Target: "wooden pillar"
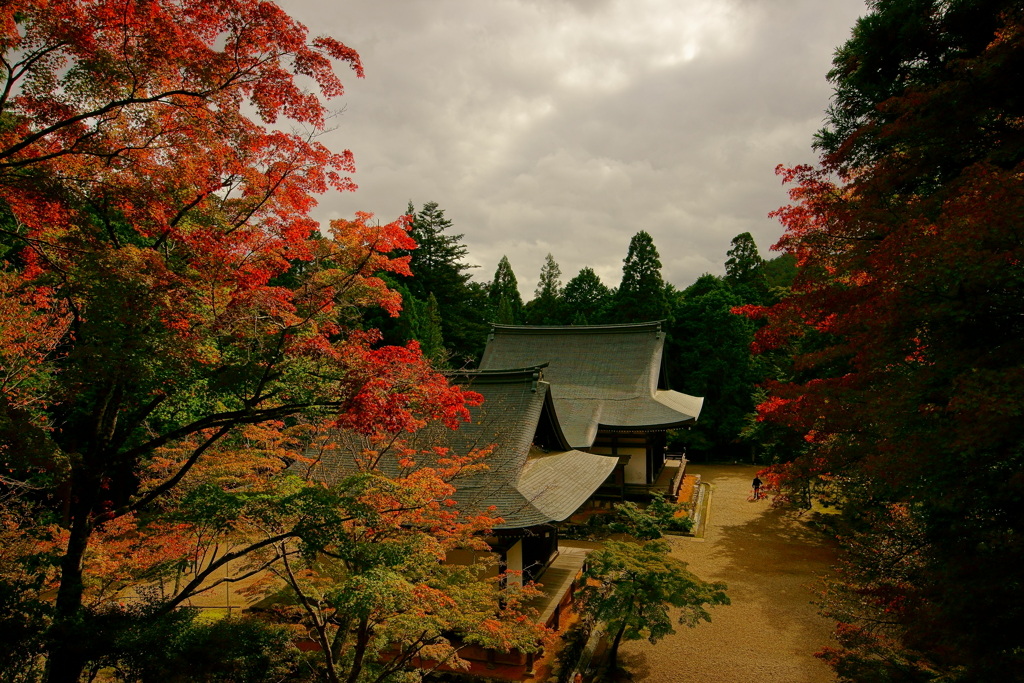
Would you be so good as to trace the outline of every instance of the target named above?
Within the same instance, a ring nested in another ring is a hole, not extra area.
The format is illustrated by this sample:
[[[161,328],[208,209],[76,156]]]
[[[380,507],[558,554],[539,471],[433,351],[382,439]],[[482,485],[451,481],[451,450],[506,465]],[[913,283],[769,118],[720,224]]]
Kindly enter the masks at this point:
[[[525,673],[527,676],[531,676],[535,673],[534,669],[535,661],[535,652],[527,653],[526,660],[526,666]]]

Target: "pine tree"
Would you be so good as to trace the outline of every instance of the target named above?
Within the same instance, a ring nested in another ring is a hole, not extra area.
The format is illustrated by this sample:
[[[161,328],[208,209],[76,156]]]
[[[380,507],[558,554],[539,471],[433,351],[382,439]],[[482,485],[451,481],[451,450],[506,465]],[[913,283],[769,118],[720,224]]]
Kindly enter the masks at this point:
[[[466,271],[472,267],[462,261],[468,252],[468,248],[462,243],[463,234],[452,235],[444,234],[452,225],[452,221],[446,218],[443,211],[436,202],[427,202],[419,213],[414,212],[411,201],[407,209],[414,216],[409,232],[411,237],[417,242],[418,247],[410,253],[410,267],[417,280],[410,288],[414,295],[425,300],[429,292],[436,292],[451,288],[454,283],[463,284],[470,278]]]
[[[463,261],[469,250],[462,242],[463,234],[450,235],[446,233],[452,226],[452,221],[446,217],[436,202],[427,202],[417,214],[411,201],[406,211],[413,217],[409,233],[417,243],[417,248],[408,252],[413,277],[406,282],[411,295],[427,306],[430,295],[435,296],[440,314],[442,333],[453,354],[462,358],[476,358],[482,350],[485,343],[487,328],[485,322],[486,305],[482,299],[483,291],[469,282],[471,266]]]
[[[518,287],[518,283],[507,256],[503,256],[499,263],[492,281],[489,286],[487,293],[489,304],[499,319],[494,321],[505,324],[515,324],[520,321],[523,307],[523,302]],[[503,316],[501,312],[502,299],[504,300],[508,310]]]
[[[538,284],[535,293],[535,298],[526,306],[526,317],[529,324],[542,325],[557,325],[562,323],[560,314],[562,289],[561,280],[561,271],[553,256],[549,253],[541,270]]]
[[[631,240],[627,256],[624,260],[623,278],[616,294],[616,322],[643,322],[668,319],[670,312],[670,308],[665,295],[665,285],[661,275],[661,266],[660,257],[650,234],[645,231],[639,231]]]

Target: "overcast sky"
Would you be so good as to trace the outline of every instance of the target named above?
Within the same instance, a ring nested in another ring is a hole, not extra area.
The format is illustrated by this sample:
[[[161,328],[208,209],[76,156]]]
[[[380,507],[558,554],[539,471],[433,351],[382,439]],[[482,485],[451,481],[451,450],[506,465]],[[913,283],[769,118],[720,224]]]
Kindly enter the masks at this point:
[[[489,281],[501,256],[508,255],[525,297],[531,297],[545,255],[552,252],[567,282],[583,266],[592,266],[610,287],[618,284],[630,237],[641,229],[651,233],[659,250],[666,280],[684,288],[705,272],[721,274],[731,238],[751,231],[765,257],[782,228],[766,214],[787,201],[774,166],[815,161],[811,138],[820,125],[832,90],[825,79],[834,49],[845,41],[855,20],[865,11],[864,0],[284,0],[280,4],[316,35],[329,34],[359,51],[367,72],[364,80],[342,72],[347,91],[340,102],[346,108],[323,141],[333,149],[351,149],[356,159],[358,192],[323,197],[317,215],[322,221],[369,210],[386,222],[403,213],[409,199],[418,207],[435,200],[465,238],[476,278]]]

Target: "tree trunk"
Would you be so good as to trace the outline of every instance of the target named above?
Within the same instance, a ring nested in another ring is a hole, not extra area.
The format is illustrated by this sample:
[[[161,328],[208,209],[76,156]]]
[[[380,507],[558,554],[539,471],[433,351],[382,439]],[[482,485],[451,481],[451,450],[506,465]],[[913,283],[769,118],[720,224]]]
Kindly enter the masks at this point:
[[[47,683],[78,683],[85,666],[88,654],[83,637],[81,606],[84,589],[83,577],[84,559],[92,531],[89,521],[89,512],[93,496],[83,495],[72,501],[72,520],[67,550],[61,561],[61,576],[55,603],[55,620],[49,634],[50,643],[47,653]]]
[[[348,683],[356,683],[361,673],[364,658],[369,639],[369,631],[368,618],[365,617],[360,620],[358,628],[353,662],[351,671],[348,678]]]
[[[335,659],[330,639],[327,633],[327,622],[317,622],[315,626],[317,630],[320,643],[324,655],[327,675],[329,683],[340,683],[335,663]]]
[[[626,628],[625,621],[621,626],[614,639],[610,649],[609,660],[609,666],[612,671],[618,668],[617,661],[617,656],[622,637]]]

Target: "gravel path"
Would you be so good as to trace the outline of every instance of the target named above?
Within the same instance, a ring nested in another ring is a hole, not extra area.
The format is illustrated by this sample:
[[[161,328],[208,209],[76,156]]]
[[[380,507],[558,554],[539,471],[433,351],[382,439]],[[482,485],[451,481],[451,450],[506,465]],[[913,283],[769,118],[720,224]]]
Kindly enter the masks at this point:
[[[812,654],[830,641],[831,623],[817,614],[810,588],[817,576],[827,572],[834,557],[832,547],[791,513],[771,509],[767,501],[751,502],[747,500],[757,467],[737,465],[688,465],[687,474],[698,474],[714,487],[705,539],[673,538],[674,555],[688,562],[691,570],[703,579],[727,582],[731,605],[713,608],[711,624],[703,623],[693,629],[677,625],[677,633],[652,645],[645,640],[622,643],[619,661],[635,680],[657,683],[827,683],[835,680],[829,668]]]

